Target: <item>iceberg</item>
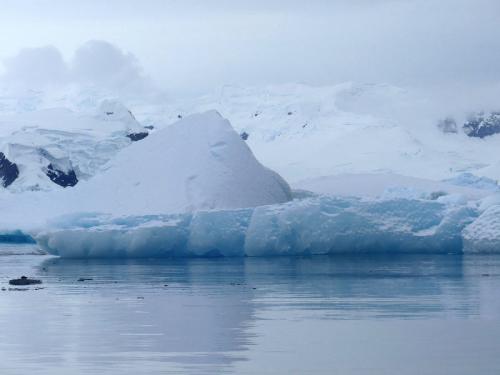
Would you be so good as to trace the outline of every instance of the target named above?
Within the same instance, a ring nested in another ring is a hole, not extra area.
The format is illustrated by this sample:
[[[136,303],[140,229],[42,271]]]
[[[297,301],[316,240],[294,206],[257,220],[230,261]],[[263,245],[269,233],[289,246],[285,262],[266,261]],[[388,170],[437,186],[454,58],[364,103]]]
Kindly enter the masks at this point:
[[[216,209],[233,209],[288,202],[292,197],[291,190],[286,181],[275,172],[263,166],[254,156],[251,150],[235,131],[229,122],[215,111],[193,115],[155,132],[150,136],[123,149],[106,165],[106,170],[85,183],[73,188],[64,205],[72,207],[73,212],[91,211],[124,215],[140,215],[191,212]]]
[[[366,252],[413,252],[462,253],[462,230],[478,216],[476,210],[465,205],[455,205],[427,200],[364,200],[356,198],[342,198],[319,196],[278,204],[231,210],[218,210],[166,215],[117,216],[91,213],[62,217],[51,223],[51,227],[37,234],[35,238],[41,248],[51,254],[71,258],[102,257],[165,257],[188,256],[260,256],[299,255]]]
[[[471,253],[500,253],[500,205],[493,205],[488,208],[475,220],[465,228],[463,232],[464,244],[464,251]]]

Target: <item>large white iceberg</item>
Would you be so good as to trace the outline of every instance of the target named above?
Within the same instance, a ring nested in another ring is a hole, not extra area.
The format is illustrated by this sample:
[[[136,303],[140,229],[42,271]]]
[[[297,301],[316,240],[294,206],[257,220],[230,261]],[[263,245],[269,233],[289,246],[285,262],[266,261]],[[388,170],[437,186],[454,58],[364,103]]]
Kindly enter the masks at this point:
[[[76,187],[68,197],[69,203],[74,209],[117,214],[157,214],[177,212],[190,212],[198,210],[243,208],[269,204],[282,203],[291,200],[290,187],[279,175],[259,163],[246,144],[233,129],[228,121],[214,111],[204,113],[193,115],[154,133],[149,137],[122,150],[107,166],[107,170],[86,183]]]

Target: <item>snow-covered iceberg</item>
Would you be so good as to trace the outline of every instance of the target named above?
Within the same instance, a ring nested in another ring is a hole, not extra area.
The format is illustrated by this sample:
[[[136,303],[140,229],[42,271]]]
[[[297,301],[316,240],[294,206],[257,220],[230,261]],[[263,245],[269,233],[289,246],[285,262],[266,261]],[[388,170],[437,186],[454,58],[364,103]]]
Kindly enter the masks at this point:
[[[205,113],[193,115],[156,132],[142,141],[134,144],[118,153],[106,167],[105,171],[87,182],[76,187],[67,198],[67,204],[75,211],[93,211],[117,214],[160,214],[176,212],[190,212],[198,210],[243,208],[285,202],[291,200],[291,190],[287,183],[276,173],[259,163],[247,145],[232,128],[230,123],[213,110]]]

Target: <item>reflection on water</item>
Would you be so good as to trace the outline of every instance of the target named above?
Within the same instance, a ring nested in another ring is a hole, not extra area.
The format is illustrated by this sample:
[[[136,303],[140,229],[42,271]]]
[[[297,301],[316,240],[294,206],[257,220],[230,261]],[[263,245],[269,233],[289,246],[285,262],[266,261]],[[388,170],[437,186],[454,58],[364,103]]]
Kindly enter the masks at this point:
[[[500,350],[500,336],[497,322],[500,317],[500,256],[421,255],[359,256],[342,257],[136,260],[67,260],[31,255],[0,256],[0,283],[8,289],[7,279],[25,274],[43,279],[43,290],[6,291],[0,292],[0,369],[2,374],[29,373],[57,374],[80,373],[213,373],[235,372],[248,373],[304,371],[326,373],[336,370],[342,373],[425,373],[420,366],[410,369],[405,366],[428,350],[427,342],[450,348],[439,357],[430,373],[482,369],[484,373],[498,373],[500,362],[494,354]],[[401,353],[392,357],[373,356],[374,346]],[[485,359],[480,363],[466,362],[467,356],[456,354],[467,350],[474,360]],[[459,331],[466,336],[450,342]],[[481,342],[485,347],[480,349],[476,342]],[[413,350],[404,346],[413,343]]]

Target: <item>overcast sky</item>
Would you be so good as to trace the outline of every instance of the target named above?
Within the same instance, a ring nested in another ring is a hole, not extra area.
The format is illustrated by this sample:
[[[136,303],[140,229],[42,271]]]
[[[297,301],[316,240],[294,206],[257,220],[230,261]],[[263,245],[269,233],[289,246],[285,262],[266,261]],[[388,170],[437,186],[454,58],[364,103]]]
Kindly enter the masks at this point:
[[[13,58],[24,48],[52,46],[49,53],[60,54],[65,61],[59,67],[44,49],[41,66],[53,76],[66,75],[64,64],[71,65],[76,51],[89,40],[106,40],[123,51],[124,71],[134,75],[140,70],[162,86],[170,88],[206,89],[228,83],[247,84],[294,82],[308,82],[314,84],[330,84],[344,81],[379,82],[408,85],[441,85],[457,82],[468,84],[500,81],[500,0],[287,0],[177,0],[0,0],[0,58],[6,62],[3,72],[10,70],[11,76],[21,77],[33,70],[32,66],[25,67]],[[92,53],[78,57],[71,69],[80,72],[89,64],[101,65],[114,58],[103,48],[93,46]],[[39,59],[36,51],[25,51],[24,62]],[[90,55],[103,52],[102,59],[92,60]]]

